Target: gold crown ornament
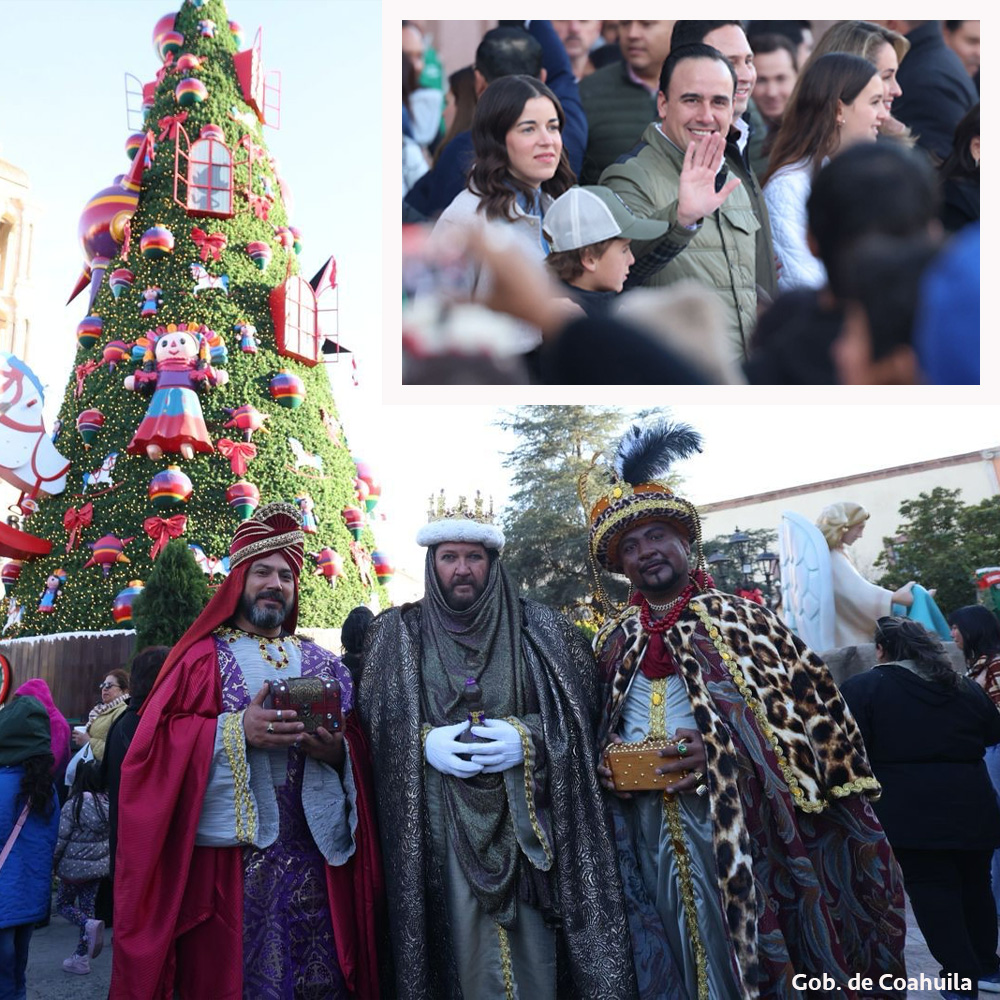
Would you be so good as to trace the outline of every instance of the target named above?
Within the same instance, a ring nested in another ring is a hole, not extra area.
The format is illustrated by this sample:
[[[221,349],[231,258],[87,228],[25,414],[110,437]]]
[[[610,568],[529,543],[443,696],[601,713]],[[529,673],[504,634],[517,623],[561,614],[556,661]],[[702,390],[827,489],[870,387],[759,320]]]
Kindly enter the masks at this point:
[[[502,550],[505,540],[503,532],[495,522],[492,498],[490,498],[488,508],[480,491],[476,491],[471,506],[466,496],[460,495],[454,505],[447,505],[443,489],[437,496],[429,497],[428,522],[417,531],[416,542],[426,547],[446,542],[463,542],[473,544],[481,544],[488,549]]]

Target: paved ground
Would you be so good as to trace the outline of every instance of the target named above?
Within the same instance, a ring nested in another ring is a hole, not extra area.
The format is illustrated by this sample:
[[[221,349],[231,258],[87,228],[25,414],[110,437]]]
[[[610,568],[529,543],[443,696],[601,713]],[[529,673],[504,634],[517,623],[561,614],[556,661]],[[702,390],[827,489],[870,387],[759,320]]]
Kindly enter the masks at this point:
[[[86,976],[69,975],[62,970],[61,962],[74,951],[78,931],[57,915],[53,915],[49,926],[35,931],[31,943],[27,976],[27,1000],[106,1000],[110,983],[112,932],[105,932],[105,948],[99,957],[91,962],[91,973]],[[908,926],[906,956],[908,975],[915,976],[922,972],[932,977],[938,974],[939,967],[930,954],[910,911],[907,906]],[[914,991],[909,994],[910,1000],[939,1000],[940,994],[936,991]]]

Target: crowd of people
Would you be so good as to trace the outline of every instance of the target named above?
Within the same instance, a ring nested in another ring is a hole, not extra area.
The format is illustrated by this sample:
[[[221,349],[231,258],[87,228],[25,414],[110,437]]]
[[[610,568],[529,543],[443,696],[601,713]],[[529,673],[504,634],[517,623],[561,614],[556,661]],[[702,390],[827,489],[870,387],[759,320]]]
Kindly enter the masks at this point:
[[[425,74],[434,41],[425,22],[403,22],[403,223],[432,228],[428,236],[404,235],[403,378],[410,383],[525,382],[587,384],[979,384],[979,21],[843,21],[814,37],[810,21],[501,21],[437,90]]]
[[[58,788],[69,759],[69,727],[42,680],[26,681],[0,714],[0,997],[23,997],[31,928],[48,913],[56,876],[56,911],[80,931],[64,971],[84,975],[105,944],[105,919],[94,911],[99,885],[110,874],[114,887],[111,998],[442,998],[577,997],[672,1000],[800,997],[903,997],[908,990],[935,989],[947,1000],[1000,992],[995,868],[1000,844],[1000,623],[981,605],[955,609],[948,622],[968,676],[954,670],[939,637],[913,619],[881,614],[891,598],[905,604],[914,587],[877,597],[868,626],[877,664],[837,685],[822,658],[765,605],[717,590],[707,571],[698,508],[668,485],[672,463],[702,447],[696,431],[661,421],[627,431],[610,461],[580,478],[593,592],[606,615],[592,642],[560,613],[520,596],[503,563],[504,533],[480,500],[434,501],[416,541],[426,548],[424,597],[376,616],[357,608],[343,625],[343,660],[296,631],[305,538],[296,506],[265,504],[238,528],[230,546],[230,574],[177,644],[138,652],[127,678],[113,670],[101,686],[103,707],[131,691],[104,740],[102,760],[79,760],[62,810]],[[917,977],[906,971],[904,888],[941,974]],[[843,503],[821,518],[832,550],[856,539],[865,510]],[[607,595],[608,574],[631,584],[624,606]]]

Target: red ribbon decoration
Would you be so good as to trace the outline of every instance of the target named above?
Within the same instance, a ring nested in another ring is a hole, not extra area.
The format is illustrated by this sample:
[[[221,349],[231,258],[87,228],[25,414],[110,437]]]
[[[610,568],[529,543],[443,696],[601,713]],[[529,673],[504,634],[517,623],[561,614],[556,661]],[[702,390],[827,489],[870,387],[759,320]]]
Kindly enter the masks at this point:
[[[266,196],[251,193],[247,195],[247,199],[257,218],[266,221],[268,217],[271,200]]]
[[[219,261],[221,251],[225,249],[228,241],[226,235],[218,231],[207,235],[201,228],[193,227],[190,234],[192,240],[200,250],[200,258],[202,262],[207,262],[210,255],[214,261]]]
[[[80,531],[92,523],[93,509],[91,502],[87,502],[79,508],[69,507],[64,514],[63,523],[64,527],[69,533],[65,551],[68,553],[78,545],[80,540],[79,535]]]
[[[158,126],[162,129],[157,141],[161,141],[167,138],[176,138],[178,127],[185,122],[188,116],[186,111],[182,111],[177,114],[165,116],[159,119]]]
[[[154,540],[154,544],[150,550],[150,558],[154,560],[165,546],[169,540],[177,538],[186,530],[187,516],[178,514],[169,518],[159,517],[150,517],[144,520],[143,526],[148,536]]]
[[[91,359],[86,362],[77,366],[75,370],[76,382],[75,394],[78,399],[83,395],[85,379],[97,369],[103,362],[96,362]]]
[[[218,452],[231,461],[231,471],[238,476],[246,474],[248,461],[257,455],[257,446],[249,442],[235,442],[227,438],[216,441]]]

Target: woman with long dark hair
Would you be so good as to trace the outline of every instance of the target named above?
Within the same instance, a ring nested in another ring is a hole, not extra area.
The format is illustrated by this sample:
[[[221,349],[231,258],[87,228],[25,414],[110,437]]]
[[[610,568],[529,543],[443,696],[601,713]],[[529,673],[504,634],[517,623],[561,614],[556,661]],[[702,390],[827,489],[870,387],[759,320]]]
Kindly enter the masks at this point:
[[[50,724],[46,707],[35,697],[17,695],[0,712],[0,998],[23,998],[26,994],[25,973],[31,936],[35,924],[47,917],[51,891],[51,866],[58,832],[59,810],[52,774],[54,761],[51,750]]]
[[[556,95],[537,79],[523,74],[499,78],[489,85],[478,101],[471,127],[475,158],[465,190],[458,195],[441,215],[434,229],[432,240],[446,242],[456,237],[458,229],[482,222],[490,229],[500,230],[541,265],[550,250],[543,234],[543,216],[553,201],[573,185],[575,178],[561,140],[566,117]],[[540,344],[540,333],[525,325],[515,347],[526,353]],[[474,298],[485,297],[492,283],[489,274],[479,273],[472,278]]]
[[[875,668],[847,679],[840,689],[860,727],[873,771],[882,786],[882,797],[873,805],[902,869],[913,911],[929,949],[949,979],[941,993],[947,997],[975,996],[978,989],[1000,991],[1000,960],[997,956],[997,915],[990,887],[990,860],[1000,841],[1000,811],[983,759],[985,749],[1000,742],[1000,714],[980,687],[955,672],[939,639],[913,620],[896,617],[879,618],[874,635],[877,662]]]
[[[883,83],[874,65],[862,57],[841,53],[832,53],[811,61],[799,78],[787,105],[771,153],[769,170],[763,190],[771,221],[775,252],[780,263],[779,288],[782,292],[801,287],[820,288],[827,282],[823,264],[810,251],[807,241],[807,205],[813,180],[827,161],[856,143],[876,141],[880,127],[889,115],[885,108]]]
[[[952,151],[937,170],[942,189],[941,221],[949,232],[955,232],[980,218],[980,105],[978,101],[965,115],[956,127]]]
[[[470,130],[478,100],[475,83],[475,72],[473,66],[466,66],[450,74],[448,79],[449,85],[443,117],[446,129],[445,133],[435,150],[432,165],[436,166],[445,148],[458,134]]]

